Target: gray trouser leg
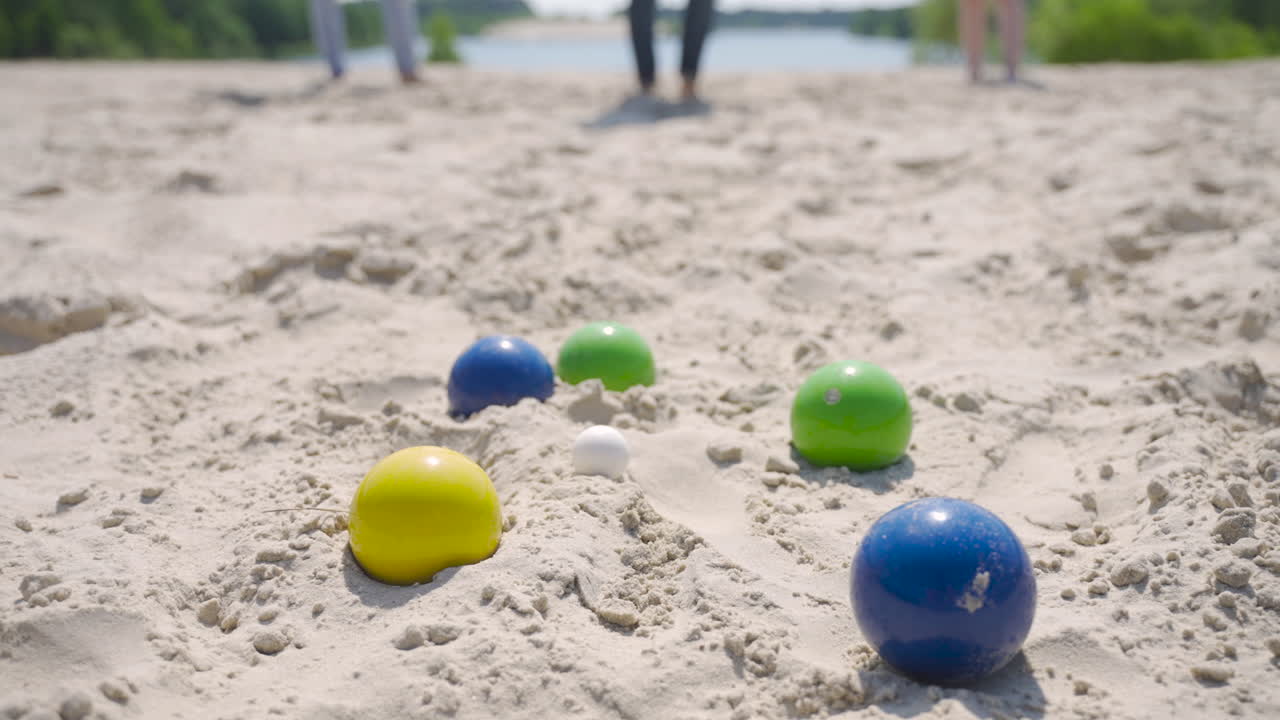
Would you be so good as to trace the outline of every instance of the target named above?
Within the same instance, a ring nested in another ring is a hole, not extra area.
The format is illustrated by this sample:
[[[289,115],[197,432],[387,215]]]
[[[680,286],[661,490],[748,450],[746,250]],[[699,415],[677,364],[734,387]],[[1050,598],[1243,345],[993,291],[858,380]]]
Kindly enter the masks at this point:
[[[310,0],[310,16],[313,38],[318,51],[327,61],[332,77],[339,78],[345,74],[345,56],[346,34],[345,22],[342,10],[334,0]]]
[[[407,80],[415,78],[416,60],[414,53],[414,39],[418,36],[416,7],[404,0],[381,0],[383,19],[387,40],[392,49],[396,64],[402,78]]]

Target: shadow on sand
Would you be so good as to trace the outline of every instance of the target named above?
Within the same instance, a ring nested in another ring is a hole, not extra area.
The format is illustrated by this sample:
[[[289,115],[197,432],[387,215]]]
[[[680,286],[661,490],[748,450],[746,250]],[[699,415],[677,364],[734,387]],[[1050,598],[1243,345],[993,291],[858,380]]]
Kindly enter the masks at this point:
[[[800,467],[799,474],[807,483],[817,486],[824,486],[832,484],[842,484],[865,488],[876,494],[883,494],[892,490],[915,475],[915,465],[910,455],[905,455],[902,459],[887,467],[877,470],[865,472],[855,472],[840,468],[835,469],[815,466],[809,463],[794,446],[790,446],[790,458]]]
[[[391,608],[403,606],[412,600],[442,587],[452,579],[460,568],[456,567],[447,568],[437,573],[430,582],[408,586],[399,586],[382,583],[371,578],[361,567],[348,546],[343,551],[342,572],[345,585],[363,604],[370,607]]]
[[[864,687],[874,688],[878,678],[893,676],[908,683],[906,690],[882,702],[874,700],[870,702],[886,714],[902,718],[911,718],[930,712],[938,703],[951,699],[958,700],[972,716],[980,718],[1014,717],[1039,719],[1044,717],[1047,703],[1046,696],[1025,654],[1021,652],[1001,670],[977,683],[964,688],[941,688],[939,692],[929,692],[929,686],[920,684],[888,668],[861,673]]]
[[[651,125],[671,119],[708,116],[714,111],[710,104],[701,100],[693,99],[672,102],[648,95],[635,95],[625,99],[616,107],[609,109],[593,120],[583,123],[583,128],[591,130],[605,130],[619,127],[641,125]]]

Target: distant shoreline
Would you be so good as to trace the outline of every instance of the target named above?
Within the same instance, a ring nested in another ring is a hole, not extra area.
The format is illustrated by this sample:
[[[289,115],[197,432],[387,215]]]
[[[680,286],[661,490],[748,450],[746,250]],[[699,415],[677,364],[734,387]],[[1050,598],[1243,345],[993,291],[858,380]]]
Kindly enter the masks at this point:
[[[480,35],[486,36],[528,40],[612,38],[625,36],[627,29],[626,21],[620,18],[612,18],[599,20],[550,18],[519,18],[500,21],[484,28]]]

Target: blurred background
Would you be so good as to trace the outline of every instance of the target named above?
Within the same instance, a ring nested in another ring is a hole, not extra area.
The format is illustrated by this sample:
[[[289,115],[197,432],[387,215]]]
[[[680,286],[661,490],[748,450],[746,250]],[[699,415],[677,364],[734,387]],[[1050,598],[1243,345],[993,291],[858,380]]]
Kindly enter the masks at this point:
[[[0,0],[0,58],[210,59],[264,59],[299,62],[315,56],[309,35],[308,0]],[[869,0],[832,0],[818,5],[801,0],[721,0],[706,63],[710,71],[762,69],[889,69],[913,64],[955,61],[956,0],[925,0],[916,3]],[[1280,0],[1029,0],[1031,23],[1029,40],[1032,59],[1045,63],[1132,62],[1235,59],[1280,54]],[[419,54],[432,60],[506,69],[594,69],[614,71],[630,67],[629,47],[622,40],[625,0],[416,0],[423,27]],[[356,1],[343,6],[355,65],[386,61],[378,3]],[[664,3],[663,61],[669,62],[676,50],[682,3]]]

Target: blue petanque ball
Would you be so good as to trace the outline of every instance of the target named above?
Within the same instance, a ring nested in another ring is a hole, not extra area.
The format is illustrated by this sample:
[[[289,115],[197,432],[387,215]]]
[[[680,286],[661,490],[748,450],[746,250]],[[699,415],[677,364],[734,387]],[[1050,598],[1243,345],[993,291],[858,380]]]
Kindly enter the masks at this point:
[[[493,335],[478,340],[461,354],[452,366],[447,389],[451,416],[464,418],[492,405],[511,406],[526,398],[545,400],[553,394],[555,385],[554,372],[544,355],[534,346],[521,338],[505,335]]]
[[[864,636],[887,663],[908,676],[930,684],[952,686],[968,684],[1002,668],[1018,653],[1032,625],[1036,602],[1036,585],[1029,557],[1013,531],[993,513],[973,503],[949,498],[930,498],[907,503],[888,512],[871,526],[857,551],[851,575],[851,597],[855,618]]]

